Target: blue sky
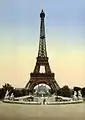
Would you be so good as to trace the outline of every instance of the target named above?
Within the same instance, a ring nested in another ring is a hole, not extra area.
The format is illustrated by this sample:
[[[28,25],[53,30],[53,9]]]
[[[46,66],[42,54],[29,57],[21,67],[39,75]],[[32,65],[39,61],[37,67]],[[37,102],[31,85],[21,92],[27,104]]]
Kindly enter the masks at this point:
[[[82,84],[84,84],[85,82],[83,82],[85,77],[83,73],[85,69],[84,63],[85,57],[85,0],[36,0],[36,2],[33,1],[35,0],[1,0],[0,3],[0,45],[1,61],[0,61],[2,66],[1,69],[0,84],[4,83],[7,78],[6,82],[10,82],[14,84],[15,86],[19,85],[18,83],[14,81],[14,79],[18,80],[18,81],[22,80],[21,87],[25,83],[24,79],[28,79],[27,76],[33,69],[35,64],[35,57],[37,56],[39,37],[39,30],[40,20],[39,15],[41,11],[41,9],[44,9],[46,16],[45,18],[46,32],[47,47],[48,55],[49,56],[51,60],[51,64],[53,71],[57,74],[56,76],[60,83],[61,84],[67,84],[72,85],[77,83],[75,82],[70,82],[72,81],[67,79],[70,77],[75,80],[75,78],[79,80],[78,85],[80,85],[80,83],[79,79],[82,78]],[[60,69],[59,64],[63,64],[62,65],[62,70],[67,71],[68,71],[69,68],[69,74],[68,78],[63,74],[61,78],[61,69]],[[76,77],[72,71],[70,71],[70,66],[69,65],[71,61],[73,61],[72,66],[74,66],[76,70]],[[25,73],[24,71],[22,78],[19,74],[22,66],[22,68],[26,69]],[[59,63],[59,62],[63,55],[63,61],[66,61],[66,59],[68,63],[67,68],[65,66],[66,62],[64,64],[62,61]],[[12,75],[10,78],[10,72],[11,70],[11,74],[18,72],[16,76],[13,80]],[[8,64],[9,65],[9,63],[11,68],[10,69],[8,75],[6,73],[9,68],[9,66],[6,66]],[[78,67],[77,68],[78,65],[82,66],[82,67],[78,69],[82,69],[81,71],[77,71]],[[79,74],[80,72],[80,77],[77,77],[78,72]],[[13,70],[13,65],[15,65],[16,66]],[[31,57],[30,55],[30,51],[32,52]],[[29,65],[32,60],[32,65]],[[18,67],[18,71],[17,70],[17,65],[19,65]],[[55,68],[54,62],[55,62],[56,66]],[[75,66],[75,61],[77,61]],[[59,73],[56,72],[60,70]],[[30,66],[30,69],[27,67]],[[6,78],[3,75],[5,74]],[[30,60],[29,58],[28,56],[30,56]],[[6,65],[5,66],[4,63],[5,62]]]
[[[81,37],[83,40],[85,37],[84,33],[85,27],[85,12],[84,14],[85,8],[85,1],[83,0],[49,0],[45,1],[47,0],[40,1],[42,0],[36,0],[36,2],[35,2],[32,0],[2,0],[4,1],[0,2],[1,6],[0,4],[0,18],[1,34],[4,34],[5,30],[6,29],[9,29],[5,32],[8,32],[9,35],[11,31],[11,35],[17,37],[24,37],[29,35],[29,31],[31,35],[30,38],[34,32],[39,34],[39,14],[42,8],[43,8],[46,13],[46,24],[47,32],[51,33],[54,35],[59,33],[60,34],[65,35],[65,37],[73,37],[71,36],[77,37]],[[73,42],[73,40],[69,41],[72,42]],[[21,34],[22,31],[22,36]],[[67,42],[70,40],[66,41]],[[2,30],[3,28],[4,30]],[[55,30],[55,34],[54,32]],[[4,28],[5,26],[5,29]]]

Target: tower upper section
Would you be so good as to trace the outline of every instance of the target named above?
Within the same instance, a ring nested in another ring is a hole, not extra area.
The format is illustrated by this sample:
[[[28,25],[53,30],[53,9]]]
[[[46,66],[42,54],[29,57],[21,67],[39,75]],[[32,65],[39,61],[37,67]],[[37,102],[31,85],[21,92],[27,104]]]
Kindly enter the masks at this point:
[[[45,17],[45,12],[44,14],[43,8],[40,14],[41,19]]]
[[[45,34],[45,27],[44,22],[45,14],[43,10],[42,10],[40,14],[41,21],[40,22],[40,37],[39,44],[38,57],[47,57],[46,45]]]

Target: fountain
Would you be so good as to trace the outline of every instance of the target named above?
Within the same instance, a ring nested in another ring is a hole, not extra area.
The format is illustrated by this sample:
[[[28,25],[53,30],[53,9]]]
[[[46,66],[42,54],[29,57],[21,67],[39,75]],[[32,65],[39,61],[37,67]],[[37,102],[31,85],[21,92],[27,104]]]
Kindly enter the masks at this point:
[[[24,104],[32,104],[41,105],[39,104],[43,105],[47,104],[48,105],[53,105],[68,104],[79,103],[83,102],[83,100],[82,96],[81,91],[78,91],[78,95],[76,91],[74,91],[74,93],[73,98],[66,97],[58,96],[54,94],[51,96],[47,96],[43,95],[46,94],[42,91],[40,92],[41,96],[35,96],[37,95],[32,96],[34,95],[30,95],[19,97],[14,97],[14,95],[12,92],[10,96],[9,97],[9,92],[7,89],[4,99],[3,103],[4,102],[9,103]]]
[[[41,102],[42,106],[44,102],[44,97],[42,92]]]

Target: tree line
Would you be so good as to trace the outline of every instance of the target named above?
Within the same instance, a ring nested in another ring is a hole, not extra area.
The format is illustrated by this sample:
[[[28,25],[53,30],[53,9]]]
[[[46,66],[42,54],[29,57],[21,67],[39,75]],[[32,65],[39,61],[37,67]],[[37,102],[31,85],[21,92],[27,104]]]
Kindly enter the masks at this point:
[[[9,94],[10,96],[12,92],[13,93],[15,97],[19,97],[23,96],[28,95],[30,91],[26,89],[17,89],[13,87],[13,86],[7,83],[6,84],[1,87],[3,88],[0,88],[0,99],[3,99],[5,95],[7,90],[9,91]],[[75,87],[72,89],[71,89],[66,85],[64,86],[58,90],[56,91],[58,92],[56,92],[58,96],[68,97],[72,97],[74,93],[75,90],[77,93],[78,96],[78,91],[81,90],[82,97],[84,97],[85,99],[85,87],[81,88],[79,87]]]

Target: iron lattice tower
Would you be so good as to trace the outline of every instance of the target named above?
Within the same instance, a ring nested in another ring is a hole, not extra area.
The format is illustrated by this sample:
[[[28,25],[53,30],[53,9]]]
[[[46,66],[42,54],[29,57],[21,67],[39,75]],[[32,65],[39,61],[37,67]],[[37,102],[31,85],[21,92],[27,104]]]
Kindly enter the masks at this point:
[[[55,79],[54,74],[53,72],[52,74],[49,64],[47,54],[46,47],[45,32],[45,27],[44,23],[45,13],[44,14],[43,9],[40,14],[41,21],[40,22],[40,35],[39,46],[38,55],[35,67],[33,73],[30,73],[30,79],[26,85],[26,87],[24,88],[29,89],[30,92],[33,92],[34,87],[39,84],[43,83],[48,85],[51,89],[54,93],[55,92],[60,88],[58,84]],[[40,67],[43,66],[44,66],[45,71],[44,73],[40,73]]]
[[[44,14],[43,9],[40,15],[41,19],[40,30],[40,37],[39,46],[38,57],[47,57],[46,45],[45,34],[45,27],[44,22],[45,12]]]

